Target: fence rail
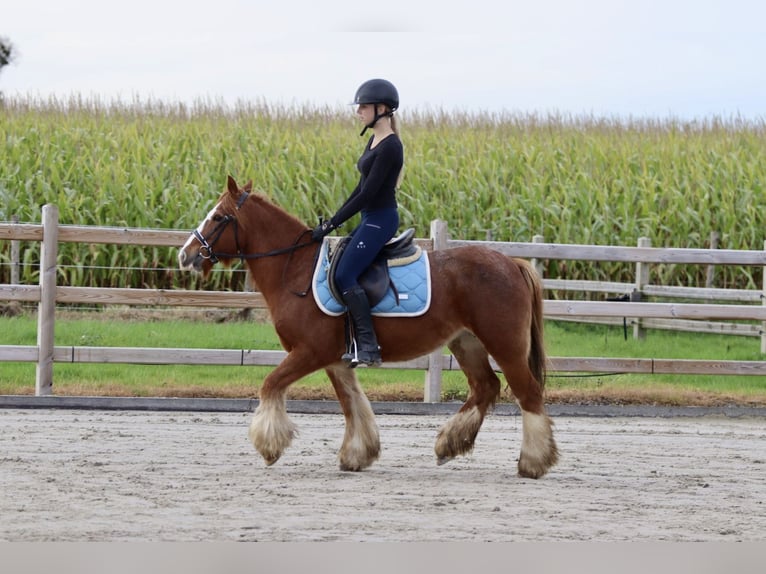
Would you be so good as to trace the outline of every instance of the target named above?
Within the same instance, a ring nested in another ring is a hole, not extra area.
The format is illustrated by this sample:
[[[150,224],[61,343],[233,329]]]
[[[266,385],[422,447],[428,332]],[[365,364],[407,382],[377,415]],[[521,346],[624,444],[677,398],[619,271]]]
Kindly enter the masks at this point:
[[[178,364],[191,365],[243,366],[276,366],[287,356],[285,351],[242,349],[205,349],[171,348],[55,346],[53,353],[54,363],[64,363],[170,365]],[[553,372],[581,372],[649,374],[766,375],[766,363],[762,361],[732,361],[637,358],[552,357],[548,368]],[[37,362],[39,358],[39,349],[33,346],[10,346],[0,345],[0,361]],[[385,363],[379,368],[396,369],[426,370],[435,366],[429,358],[425,356],[410,361]],[[457,371],[461,368],[452,355],[440,355],[439,369],[443,371]],[[491,359],[492,367],[498,370],[496,363]]]
[[[184,231],[59,225],[57,207],[47,204],[43,209],[43,224],[0,223],[0,240],[42,242],[40,285],[0,285],[0,300],[38,302],[38,340],[36,346],[0,346],[0,361],[37,362],[36,395],[52,394],[52,364],[58,362],[169,364],[277,365],[285,355],[282,351],[212,349],[166,349],[99,347],[55,347],[53,337],[56,304],[81,303],[108,305],[178,306],[229,308],[266,308],[261,293],[236,292],[56,286],[55,281],[58,242],[93,243],[150,246],[181,246],[189,235]],[[624,320],[630,316],[635,336],[641,336],[644,328],[671,323],[685,330],[698,329],[702,321],[719,320],[748,321],[752,324],[704,323],[709,331],[761,336],[761,352],[766,353],[766,285],[760,291],[650,285],[648,265],[654,263],[681,263],[707,265],[756,265],[766,267],[766,241],[762,251],[670,248],[651,248],[644,239],[637,247],[544,244],[538,236],[530,243],[511,243],[450,240],[444,222],[434,221],[431,226],[431,238],[416,240],[419,245],[431,250],[478,244],[484,245],[508,255],[531,259],[535,262],[545,259],[631,262],[636,264],[636,282],[632,284],[605,282],[544,279],[544,289],[612,293],[642,293],[648,296],[681,297],[688,299],[724,300],[750,304],[666,303],[599,301],[544,300],[545,317],[567,320]],[[766,361],[715,361],[581,357],[553,357],[550,361],[550,370],[564,372],[595,372],[754,375],[766,375]],[[412,361],[386,364],[385,368],[426,370],[424,400],[432,403],[441,399],[441,371],[460,369],[453,356],[436,352]]]

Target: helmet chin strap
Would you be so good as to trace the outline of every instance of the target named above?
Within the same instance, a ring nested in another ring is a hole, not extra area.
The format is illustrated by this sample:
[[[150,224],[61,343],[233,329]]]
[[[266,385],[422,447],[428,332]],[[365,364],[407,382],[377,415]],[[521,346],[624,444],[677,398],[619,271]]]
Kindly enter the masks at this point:
[[[377,109],[377,105],[375,105],[375,115],[373,119],[370,123],[366,125],[360,133],[360,136],[364,136],[367,130],[368,129],[372,129],[378,121],[380,119],[386,117],[392,117],[394,112],[393,111],[387,112],[383,114],[378,114]]]

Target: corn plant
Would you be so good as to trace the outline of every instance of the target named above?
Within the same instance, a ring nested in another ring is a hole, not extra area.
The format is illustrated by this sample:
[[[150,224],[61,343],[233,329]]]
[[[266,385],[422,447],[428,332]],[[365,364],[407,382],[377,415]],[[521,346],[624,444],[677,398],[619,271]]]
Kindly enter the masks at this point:
[[[431,219],[445,219],[454,238],[526,242],[539,233],[549,242],[636,246],[639,237],[649,237],[653,246],[707,248],[711,231],[720,233],[720,248],[762,250],[766,224],[766,123],[716,118],[694,122],[527,115],[402,111],[400,121],[405,151],[405,176],[399,193],[402,227],[415,226],[418,236],[427,236]],[[64,100],[11,97],[0,110],[0,220],[8,222],[15,213],[22,222],[40,222],[42,204],[57,204],[62,224],[118,226],[191,230],[218,198],[228,173],[243,182],[252,178],[256,188],[310,225],[333,213],[357,183],[356,159],[366,139],[357,137],[359,127],[348,109],[272,106],[261,101],[229,107],[204,101],[194,105],[153,102],[111,103],[75,98]],[[61,244],[61,280],[68,285],[190,287],[199,285],[192,275],[175,273],[175,249],[96,245]],[[550,261],[546,269],[547,277],[632,281],[632,268],[620,263]],[[702,266],[653,266],[653,283],[697,285],[705,280]],[[761,269],[720,268],[717,287],[758,288]],[[23,282],[35,282],[40,248],[32,243],[23,247]],[[208,287],[241,289],[242,273],[217,272]],[[0,282],[9,282],[9,245],[0,244]]]

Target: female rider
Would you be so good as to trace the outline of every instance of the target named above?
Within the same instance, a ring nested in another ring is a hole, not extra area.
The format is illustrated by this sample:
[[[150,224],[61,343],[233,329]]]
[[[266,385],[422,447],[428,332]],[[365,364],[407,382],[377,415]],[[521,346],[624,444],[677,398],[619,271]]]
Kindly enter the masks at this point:
[[[356,214],[361,212],[361,222],[354,230],[337,266],[335,278],[350,317],[356,341],[356,352],[342,356],[351,368],[361,365],[380,365],[382,358],[373,325],[369,302],[365,292],[358,284],[357,279],[376,257],[382,248],[395,234],[399,224],[399,218],[396,191],[403,165],[403,147],[398,135],[395,113],[399,105],[398,92],[391,82],[381,79],[372,79],[362,84],[357,91],[353,103],[357,105],[356,114],[365,126],[360,135],[370,129],[373,133],[356,165],[361,175],[358,184],[348,198],[332,217],[315,228],[312,233],[312,239],[318,241]]]

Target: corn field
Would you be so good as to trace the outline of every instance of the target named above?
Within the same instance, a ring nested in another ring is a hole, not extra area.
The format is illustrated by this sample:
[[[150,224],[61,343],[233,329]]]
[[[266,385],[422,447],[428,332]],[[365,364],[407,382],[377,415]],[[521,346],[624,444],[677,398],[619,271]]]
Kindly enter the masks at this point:
[[[405,175],[399,194],[402,227],[416,227],[418,237],[427,237],[431,219],[444,219],[454,238],[526,242],[541,234],[547,242],[604,245],[636,245],[639,237],[650,237],[653,246],[708,248],[711,231],[720,233],[720,248],[762,250],[766,227],[766,122],[715,118],[693,122],[526,115],[468,114],[403,110],[399,119],[405,150]],[[62,224],[192,230],[215,202],[229,173],[242,183],[252,178],[254,187],[311,225],[334,212],[357,183],[356,160],[366,140],[358,136],[359,126],[349,109],[271,106],[261,101],[231,107],[203,101],[192,106],[155,102],[111,103],[75,98],[66,101],[10,98],[0,108],[0,221],[40,222],[43,204],[57,204]],[[61,244],[59,284],[101,286],[183,288],[197,287],[195,277],[175,272],[175,249],[96,245]],[[551,278],[632,281],[633,267],[615,263],[549,261],[545,273]],[[704,283],[705,270],[699,266],[653,266],[652,282],[668,285],[698,285]],[[715,287],[760,288],[761,268],[726,268],[717,273]],[[39,244],[22,246],[22,283],[37,283]],[[217,272],[206,288],[241,288],[241,273]],[[10,242],[0,243],[0,282],[9,283]]]

